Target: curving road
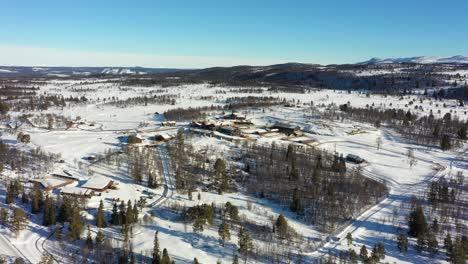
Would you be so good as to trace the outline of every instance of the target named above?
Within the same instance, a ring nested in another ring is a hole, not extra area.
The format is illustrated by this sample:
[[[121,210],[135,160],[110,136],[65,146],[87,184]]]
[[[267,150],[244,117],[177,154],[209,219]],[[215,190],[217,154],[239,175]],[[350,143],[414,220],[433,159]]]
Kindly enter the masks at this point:
[[[160,158],[161,158],[163,178],[164,183],[163,187],[164,189],[162,195],[156,200],[147,205],[149,207],[156,208],[163,204],[167,199],[172,198],[174,192],[173,175],[171,161],[165,144],[161,144],[156,147],[156,151],[157,151]],[[35,246],[37,250],[43,254],[48,254],[52,256],[55,263],[61,263],[51,252],[47,250],[45,246],[47,241],[54,235],[55,231],[53,231],[47,238],[41,237],[35,242]],[[89,231],[96,233],[98,232],[94,230]],[[89,210],[95,211],[96,209],[94,208]],[[43,240],[42,242],[39,240]]]
[[[345,238],[348,232],[352,234],[353,237],[357,237],[358,233],[366,229],[365,223],[374,222],[379,223],[378,214],[390,207],[410,200],[412,195],[417,194],[420,190],[425,188],[430,181],[442,177],[445,173],[447,168],[441,165],[438,170],[435,170],[432,174],[425,177],[416,183],[400,183],[396,181],[382,177],[369,170],[364,169],[363,175],[370,178],[384,181],[390,189],[389,195],[379,203],[366,210],[348,225],[335,233],[333,241],[328,242],[324,244],[317,250],[308,255],[315,259],[326,257],[331,252],[337,248]],[[457,155],[457,159],[464,163],[468,163],[468,161],[464,159],[468,153],[468,148],[466,148]],[[426,161],[428,160],[420,159]]]

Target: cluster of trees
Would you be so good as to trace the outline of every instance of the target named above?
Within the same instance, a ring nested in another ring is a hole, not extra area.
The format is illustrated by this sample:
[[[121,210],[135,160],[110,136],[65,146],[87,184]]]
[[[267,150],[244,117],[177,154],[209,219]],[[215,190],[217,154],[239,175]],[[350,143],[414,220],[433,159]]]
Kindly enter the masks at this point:
[[[10,170],[19,172],[22,175],[28,172],[32,173],[33,170],[35,175],[40,174],[48,170],[52,166],[53,162],[57,160],[59,156],[55,154],[47,153],[38,148],[28,151],[22,150],[11,146],[0,141],[0,168],[5,168],[3,167],[9,166]],[[26,168],[30,169],[27,172]]]
[[[207,157],[206,153],[196,152],[191,144],[186,139],[187,136],[181,131],[179,131],[175,139],[169,145],[169,151],[171,158],[173,168],[175,172],[175,186],[178,191],[188,193],[190,199],[198,184],[202,184],[206,179],[206,187],[210,189],[215,190],[220,194],[224,192],[230,191],[235,187],[232,183],[233,174],[232,169],[223,158],[219,158],[214,161],[214,163],[206,158]]]
[[[203,232],[205,225],[214,226],[215,222],[219,222],[218,229],[219,241],[220,245],[224,247],[225,243],[230,241],[232,229],[238,229],[238,251],[246,260],[249,254],[253,252],[254,247],[252,238],[250,232],[246,227],[246,223],[241,223],[237,207],[228,202],[223,206],[225,207],[218,208],[213,204],[210,205],[206,204],[197,205],[186,209],[183,214],[185,220],[193,222],[193,230],[197,233]],[[288,229],[287,222],[283,216],[280,217],[276,225],[281,229],[281,233],[285,228]]]
[[[285,216],[279,215],[271,224],[271,226],[258,224],[240,216],[238,208],[229,202],[227,202],[223,205],[207,204],[203,204],[183,209],[183,220],[193,223],[193,231],[197,233],[202,233],[207,228],[213,229],[217,227],[219,244],[223,247],[231,240],[233,233],[236,233],[238,237],[237,244],[237,250],[239,254],[245,261],[249,258],[262,259],[266,261],[280,262],[280,259],[298,260],[303,255],[294,254],[285,250],[291,250],[291,247],[283,248],[271,247],[272,244],[278,243],[278,245],[288,242],[293,243],[298,236],[294,230],[289,226],[288,221]],[[255,247],[253,241],[253,237],[271,245],[265,248]],[[239,257],[235,255],[237,262]]]
[[[290,208],[294,212],[301,216],[307,221],[318,225],[329,231],[336,227],[340,222],[348,220],[361,211],[365,206],[376,202],[388,192],[384,184],[374,181],[362,176],[359,169],[347,172],[343,158],[312,148],[300,148],[291,144],[286,147],[282,145],[263,145],[247,143],[243,145],[242,154],[245,159],[245,171],[250,172],[246,185],[248,191],[261,197],[266,197]]]
[[[17,234],[22,230],[26,228],[28,221],[27,215],[24,211],[23,209],[19,208],[8,209],[4,208],[0,208],[0,224],[5,225],[3,226],[8,226]]]
[[[18,100],[11,100],[10,103],[11,109],[17,111],[21,111],[28,110],[32,111],[41,110],[41,111],[49,109],[51,107],[66,107],[66,101],[64,97],[59,95],[42,95],[38,96],[34,95],[30,95],[32,96],[25,97]]]
[[[57,201],[53,198],[49,196],[44,197],[44,196],[39,184],[35,183],[29,191],[17,180],[8,183],[5,203],[10,204],[15,204],[19,201],[24,206],[29,206],[32,214],[42,214],[42,225],[47,226],[56,225],[54,224],[69,222],[68,236],[73,240],[79,240],[84,227],[84,222],[81,216],[82,207],[80,206],[84,203],[76,198],[70,198],[64,195],[62,199]],[[16,208],[14,214],[21,220],[26,220],[26,214],[21,213],[19,208]],[[20,226],[25,225],[24,221],[17,220],[14,225]],[[15,228],[15,230],[20,230],[20,228]]]
[[[206,112],[210,111],[223,110],[237,110],[249,107],[266,107],[270,106],[283,104],[287,102],[286,99],[280,99],[275,97],[261,96],[263,97],[248,96],[246,97],[232,97],[228,98],[224,101],[225,105],[221,106],[220,105],[216,106],[215,105],[209,106],[200,107],[178,108],[168,110],[164,113],[164,117],[168,120],[180,121],[184,121],[202,119],[206,116]]]
[[[171,157],[171,164],[175,173],[175,186],[178,191],[183,192],[188,192],[189,198],[193,195],[192,194],[196,187],[196,182],[202,177],[200,176],[206,174],[205,162],[206,158],[198,153],[195,152],[193,147],[191,144],[186,142],[186,137],[181,130],[179,130],[175,139],[168,146],[169,153]]]
[[[71,127],[73,123],[67,118],[61,115],[58,115],[49,113],[45,114],[41,113],[36,113],[38,114],[24,114],[19,117],[18,118],[19,121],[28,123],[34,127],[43,128],[48,129],[59,128],[63,129]]]
[[[17,141],[21,142],[26,144],[30,142],[31,138],[31,136],[30,135],[25,133],[19,132],[17,136]]]
[[[139,211],[137,202],[134,202],[132,207],[132,203],[129,199],[126,204],[123,200],[119,205],[116,203],[114,203],[112,211],[110,223],[113,225],[122,226],[126,225],[130,225],[136,223],[138,220]],[[102,222],[98,225],[105,226],[105,222]],[[102,207],[100,206],[101,207],[97,209],[102,211]]]
[[[468,253],[468,238],[465,234],[466,230],[459,230],[456,228],[460,233],[457,235],[455,240],[453,240],[451,235],[452,229],[448,229],[444,239],[439,239],[442,229],[436,217],[431,224],[428,223],[424,208],[420,201],[415,196],[412,200],[411,211],[408,218],[408,235],[417,238],[417,243],[415,246],[416,250],[420,252],[425,251],[434,255],[439,253],[442,240],[442,246],[445,250],[449,261],[452,263],[459,263],[461,264],[466,262]],[[407,252],[409,243],[406,234],[400,234],[397,238],[397,245],[401,253],[402,252]],[[440,188],[433,183],[429,187],[431,191],[435,189],[439,190],[444,188]],[[447,221],[444,218],[443,223],[450,225],[451,221]],[[434,199],[434,194],[429,194],[429,200]],[[446,191],[442,191],[442,198],[444,195]]]
[[[123,153],[117,153],[109,149],[105,151],[102,160],[107,164],[117,166],[115,167],[127,168],[128,174],[137,184],[144,184],[149,188],[153,189],[158,187],[159,181],[159,176],[161,173],[161,160],[157,152],[150,148],[141,148],[128,146],[123,149]]]
[[[166,248],[165,248],[161,251],[160,249],[158,235],[159,231],[156,231],[154,237],[154,241],[152,253],[152,259],[151,263],[154,264],[170,264],[175,263],[174,261],[170,259],[170,257]]]
[[[166,104],[175,105],[176,101],[176,100],[174,95],[155,95],[151,96],[143,96],[133,97],[122,100],[115,100],[107,102],[108,105],[111,105],[121,107],[128,107],[141,105],[146,106],[149,104]]]
[[[385,123],[398,131],[404,136],[416,142],[426,144],[439,145],[443,150],[447,150],[454,146],[458,141],[467,139],[468,122],[455,119],[452,118],[450,113],[445,114],[443,118],[437,119],[431,112],[429,115],[420,117],[410,111],[406,111],[399,109],[388,109],[382,110],[371,107],[365,108],[354,108],[348,105],[343,105],[339,107],[346,115],[341,117],[347,117],[374,124],[379,127],[381,123]]]
[[[39,87],[34,87],[29,84],[23,83],[20,84],[11,82],[6,82],[0,81],[1,87],[0,91],[0,95],[8,100],[20,99],[21,98],[28,97],[36,95],[38,90],[39,90]]]

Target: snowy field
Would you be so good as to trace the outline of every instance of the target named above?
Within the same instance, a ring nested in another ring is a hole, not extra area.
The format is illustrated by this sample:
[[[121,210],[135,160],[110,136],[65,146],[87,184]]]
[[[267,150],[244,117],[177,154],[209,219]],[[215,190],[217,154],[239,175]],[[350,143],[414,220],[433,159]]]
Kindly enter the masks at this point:
[[[305,224],[296,218],[289,210],[266,200],[253,197],[241,192],[220,194],[199,190],[201,199],[188,200],[186,195],[175,192],[172,185],[168,185],[172,194],[168,195],[162,185],[153,191],[154,197],[148,199],[149,203],[163,198],[161,207],[143,209],[141,223],[133,233],[133,250],[149,257],[153,242],[154,231],[159,230],[160,248],[168,248],[171,257],[178,263],[192,263],[194,256],[202,263],[231,263],[237,242],[237,234],[231,234],[231,240],[223,247],[219,245],[217,229],[209,226],[200,234],[192,232],[192,227],[177,220],[178,216],[169,210],[171,204],[180,204],[188,207],[203,203],[221,206],[227,202],[237,206],[241,216],[260,224],[271,225],[280,213],[286,216],[291,227],[313,245],[303,247],[306,264],[329,254],[348,249],[345,237],[348,232],[352,233],[354,240],[352,247],[358,252],[363,244],[370,250],[376,242],[384,242],[387,252],[386,263],[443,263],[445,259],[442,253],[435,257],[424,254],[418,254],[412,247],[407,254],[399,254],[394,240],[399,228],[405,226],[408,209],[404,207],[412,195],[421,195],[430,181],[462,171],[466,178],[468,171],[466,144],[461,149],[444,152],[436,148],[412,144],[390,129],[373,127],[362,123],[323,120],[311,118],[311,102],[320,112],[350,102],[351,106],[409,110],[418,115],[428,115],[430,109],[439,119],[447,113],[461,120],[468,120],[468,106],[460,106],[457,100],[434,101],[420,95],[409,95],[404,97],[373,95],[368,96],[364,93],[323,90],[312,90],[306,94],[264,92],[260,94],[231,92],[217,93],[228,88],[214,87],[202,84],[173,87],[125,87],[102,80],[89,79],[92,83],[56,80],[40,87],[41,93],[69,96],[86,96],[89,102],[70,105],[63,108],[51,108],[40,112],[57,114],[72,120],[79,118],[84,123],[75,125],[68,129],[49,129],[34,127],[24,122],[17,130],[31,135],[31,143],[25,144],[17,143],[14,131],[3,129],[2,138],[6,143],[26,149],[40,148],[45,151],[59,155],[63,161],[48,169],[49,173],[59,173],[68,170],[83,181],[95,177],[102,177],[118,182],[118,189],[109,191],[88,200],[85,218],[92,221],[100,201],[103,201],[108,216],[114,200],[140,200],[146,187],[135,183],[128,175],[128,169],[99,162],[93,164],[84,157],[102,155],[107,151],[118,151],[123,146],[118,137],[139,130],[147,144],[164,119],[161,112],[180,107],[198,107],[224,104],[228,97],[269,96],[294,101],[298,107],[274,107],[262,109],[249,109],[244,112],[258,127],[280,121],[292,122],[304,128],[304,138],[313,140],[310,146],[341,154],[356,154],[367,161],[360,166],[365,176],[385,183],[390,188],[390,194],[385,200],[369,209],[334,235],[338,239],[325,244],[317,250],[311,248],[321,245],[327,234],[319,232],[315,226]],[[54,253],[59,245],[54,241],[46,241],[52,229],[41,226],[37,219],[30,222],[25,230],[17,236],[0,224],[0,255],[23,257],[33,263],[37,263],[46,249]],[[102,99],[114,97],[123,100],[137,96],[150,96],[156,88],[159,95],[171,95],[175,97],[176,104],[154,104],[123,107],[105,103]],[[199,149],[211,147],[218,157],[235,148],[234,143],[219,138],[195,135],[192,144]],[[282,142],[286,144],[291,143],[283,134],[255,138],[260,143]],[[5,187],[1,186],[0,200],[5,200]],[[19,117],[24,112],[11,112],[12,119]],[[361,72],[360,75],[381,74],[374,72]],[[401,213],[393,217],[395,209]],[[114,234],[118,243],[120,234]],[[421,106],[422,110],[415,110],[415,106]],[[82,182],[76,182],[73,187],[79,186]],[[165,175],[160,175],[162,180],[167,180]],[[259,241],[254,241],[258,246],[263,244]],[[413,160],[408,155],[410,149]],[[172,172],[166,172],[171,178]]]

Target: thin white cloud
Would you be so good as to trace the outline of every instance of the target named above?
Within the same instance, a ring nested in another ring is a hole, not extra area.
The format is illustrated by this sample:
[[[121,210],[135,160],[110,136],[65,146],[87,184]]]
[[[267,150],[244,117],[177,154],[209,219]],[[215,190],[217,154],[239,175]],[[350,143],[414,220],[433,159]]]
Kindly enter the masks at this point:
[[[103,67],[107,66],[120,67],[128,67],[133,66],[167,68],[203,68],[217,66],[252,65],[268,65],[283,62],[285,62],[277,59],[234,58],[211,57],[197,56],[180,56],[149,54],[110,52],[101,52],[37,47],[5,44],[0,44],[0,65],[31,66],[41,65],[42,66],[72,66],[81,67],[90,66]]]

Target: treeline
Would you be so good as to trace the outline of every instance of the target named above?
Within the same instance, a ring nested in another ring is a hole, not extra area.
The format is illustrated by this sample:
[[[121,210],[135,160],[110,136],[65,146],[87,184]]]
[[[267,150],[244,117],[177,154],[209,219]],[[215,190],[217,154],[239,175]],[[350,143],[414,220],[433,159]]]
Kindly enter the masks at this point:
[[[122,107],[126,107],[140,105],[146,106],[149,104],[168,104],[173,105],[177,102],[174,95],[154,95],[152,96],[144,96],[134,97],[122,100],[116,100],[108,102],[106,103],[109,105],[117,106]]]
[[[160,74],[163,75],[168,75],[166,76],[147,76],[146,74],[144,78],[126,78],[121,81],[121,85],[128,86],[133,86],[150,87],[154,86],[169,87],[184,85],[184,84],[201,83],[201,81],[193,80],[188,80],[183,77],[172,78],[169,74]]]
[[[341,223],[351,219],[358,214],[367,206],[379,201],[388,191],[385,185],[362,176],[359,168],[348,172],[343,158],[320,150],[309,148],[300,148],[291,144],[286,147],[274,143],[271,145],[243,144],[242,155],[245,159],[245,170],[250,175],[245,184],[247,191],[260,197],[265,197],[289,208],[308,222],[317,225],[327,231],[332,231]]]
[[[246,97],[232,97],[226,98],[227,109],[231,109],[230,110],[234,109],[235,110],[247,107],[267,107],[286,103],[288,101],[285,99],[280,99],[275,97],[267,96],[259,96],[261,97],[253,96],[248,96]]]
[[[420,117],[410,111],[405,111],[401,109],[388,109],[382,110],[371,107],[365,108],[353,108],[346,104],[340,106],[340,111],[347,113],[343,117],[351,118],[356,120],[374,124],[378,127],[384,123],[393,128],[405,137],[418,143],[434,145],[438,145],[444,150],[450,149],[454,146],[458,146],[463,141],[467,139],[468,122],[452,118],[450,113],[446,113],[443,118],[435,118],[432,112],[428,115]]]
[[[9,100],[16,99],[24,97],[34,96],[36,95],[38,90],[39,90],[39,87],[27,87],[11,86],[7,85],[0,88],[0,96],[7,98]]]
[[[250,96],[246,97],[232,97],[228,98],[224,101],[225,105],[221,106],[216,106],[214,105],[201,107],[177,108],[165,111],[164,116],[167,120],[182,121],[186,121],[198,119],[202,119],[206,116],[205,112],[209,111],[224,110],[237,110],[248,107],[266,107],[283,104],[288,101],[285,99],[280,99],[273,97],[263,97]]]
[[[47,114],[40,113],[38,114],[24,114],[18,117],[19,121],[28,123],[34,127],[44,128],[49,129],[59,128],[62,129],[66,129],[71,127],[73,123],[70,120],[63,116],[49,113]]]

